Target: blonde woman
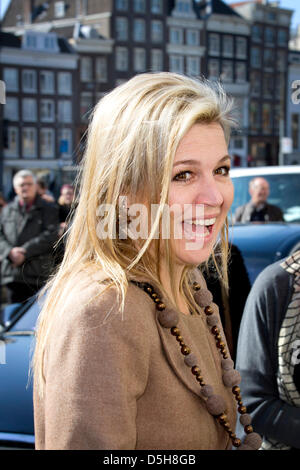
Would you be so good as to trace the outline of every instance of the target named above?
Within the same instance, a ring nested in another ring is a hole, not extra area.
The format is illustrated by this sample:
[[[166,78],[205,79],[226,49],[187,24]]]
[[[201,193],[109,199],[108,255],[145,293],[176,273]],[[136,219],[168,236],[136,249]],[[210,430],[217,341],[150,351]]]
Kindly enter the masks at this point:
[[[89,128],[87,148],[82,171],[79,201],[67,242],[65,256],[58,272],[48,286],[48,294],[39,321],[34,362],[34,400],[36,449],[206,449],[257,448],[260,443],[259,436],[253,432],[238,389],[239,375],[230,359],[218,313],[197,266],[206,262],[212,253],[219,233],[223,244],[222,264],[219,270],[226,284],[226,215],[233,198],[233,188],[229,175],[230,161],[227,145],[232,124],[231,103],[220,87],[171,73],[140,74],[114,90],[100,101],[96,108]],[[240,409],[248,434],[243,445],[235,434],[236,404]]]

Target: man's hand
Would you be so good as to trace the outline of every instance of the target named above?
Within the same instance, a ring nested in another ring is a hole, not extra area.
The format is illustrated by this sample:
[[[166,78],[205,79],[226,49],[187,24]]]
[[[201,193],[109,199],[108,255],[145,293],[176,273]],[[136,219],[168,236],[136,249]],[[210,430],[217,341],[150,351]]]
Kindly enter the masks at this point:
[[[25,260],[25,255],[26,251],[24,248],[20,247],[13,247],[9,254],[9,258],[10,258],[12,262],[14,267],[15,267],[19,266],[23,264]]]

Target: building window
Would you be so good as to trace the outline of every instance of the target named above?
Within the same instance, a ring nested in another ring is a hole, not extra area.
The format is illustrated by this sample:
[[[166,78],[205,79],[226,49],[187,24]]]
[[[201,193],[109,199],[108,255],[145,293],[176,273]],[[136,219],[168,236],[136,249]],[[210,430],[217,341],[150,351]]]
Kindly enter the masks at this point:
[[[176,5],[176,9],[179,13],[186,14],[190,14],[191,10],[190,0],[186,1],[177,1]]]
[[[90,57],[82,57],[80,60],[80,77],[82,82],[88,82],[92,81],[93,76],[92,63],[92,58]]]
[[[163,11],[162,6],[162,0],[151,0],[151,13],[156,14],[162,14]]]
[[[274,125],[275,131],[277,131],[278,133],[280,122],[280,105],[275,105],[274,108]]]
[[[170,60],[170,72],[179,73],[184,73],[184,57],[180,55],[170,55],[169,62]]]
[[[54,102],[55,101],[51,100],[42,99],[40,102],[40,118],[42,122],[54,122],[55,111],[54,110]]]
[[[70,72],[59,72],[58,75],[58,94],[67,95],[71,95],[72,93],[72,76]]]
[[[127,71],[128,69],[128,49],[126,48],[120,47],[116,47],[116,70],[121,71]]]
[[[139,48],[135,48],[134,51],[134,71],[139,72],[145,71],[146,67],[146,53],[145,49]]]
[[[55,158],[55,134],[54,129],[48,128],[42,128],[40,131],[40,143],[41,157],[44,158]]]
[[[271,122],[271,107],[270,103],[263,103],[262,116],[262,124],[263,132],[265,133],[269,133],[271,130],[272,125]]]
[[[139,13],[144,13],[145,11],[145,0],[134,0],[133,6],[134,10],[134,12]]]
[[[70,123],[72,122],[72,102],[69,100],[62,100],[58,101],[58,120],[59,122]]]
[[[4,156],[7,157],[13,157],[17,158],[18,157],[19,145],[18,146],[19,131],[17,127],[10,127],[10,125],[7,129],[7,145],[5,149],[4,147]]]
[[[22,141],[23,157],[36,158],[37,154],[36,150],[37,146],[36,143],[37,143],[36,136],[36,129],[34,128],[27,127],[23,127],[22,132]]]
[[[22,87],[24,92],[31,92],[29,93],[36,92],[37,90],[37,84],[36,75],[36,71],[32,70],[23,70],[22,73]]]
[[[215,59],[209,59],[208,64],[208,75],[209,79],[219,79],[220,72],[219,71],[219,61]]]
[[[126,41],[128,38],[128,22],[127,18],[121,17],[117,17],[116,20],[116,39],[120,41]]]
[[[181,28],[170,28],[170,34],[169,32],[170,39],[170,43],[173,44],[183,44],[183,29]]]
[[[87,122],[91,111],[92,111],[93,106],[92,93],[88,92],[82,92],[80,96],[80,111],[81,121],[83,122]]]
[[[236,82],[241,83],[247,82],[246,81],[247,77],[246,76],[246,63],[244,62],[236,62]]]
[[[135,19],[134,22],[134,28],[133,35],[134,41],[140,42],[144,42],[146,38],[146,34],[145,21],[142,19]]]
[[[115,5],[117,10],[122,11],[127,11],[128,7],[128,0],[116,0]]]
[[[192,46],[198,46],[199,44],[199,31],[197,30],[188,29],[186,32],[186,44]]]
[[[253,71],[250,76],[251,90],[251,95],[255,96],[260,95],[261,91],[261,80],[260,73],[255,71]]]
[[[246,38],[242,37],[237,37],[236,40],[236,57],[239,58],[247,58],[247,43]]]
[[[228,61],[224,60],[222,63],[222,65],[221,80],[224,82],[232,82],[233,80],[233,65],[232,61]]]
[[[63,128],[58,131],[58,148],[59,154],[61,158],[67,158],[71,157],[72,153],[72,130],[68,128]]]
[[[151,38],[152,42],[156,43],[164,41],[163,40],[163,26],[162,22],[157,20],[153,20],[151,23]]]
[[[162,71],[163,69],[163,55],[162,50],[158,49],[152,49],[151,52],[151,70],[155,72]]]
[[[273,69],[275,65],[275,59],[274,50],[272,49],[265,49],[264,52],[264,68],[266,68]]]
[[[54,73],[50,71],[41,71],[40,74],[40,92],[44,94],[53,94],[54,92]]]
[[[274,45],[275,37],[275,33],[273,28],[267,27],[266,26],[264,34],[264,38],[266,43]]]
[[[97,57],[96,60],[95,67],[96,81],[99,82],[107,82],[107,58],[105,57]]]
[[[252,40],[257,41],[255,42],[260,42],[262,38],[262,30],[261,26],[257,25],[254,25],[252,28]]]
[[[37,120],[37,106],[36,99],[30,98],[24,98],[22,101],[22,115],[23,121],[28,122],[36,122]]]
[[[287,66],[286,63],[286,55],[285,51],[280,50],[278,51],[277,52],[277,69],[281,71],[285,71]]]
[[[274,90],[274,78],[272,74],[265,74],[263,80],[263,84],[264,96],[268,98],[270,98],[273,96]]]
[[[257,102],[251,101],[250,106],[250,125],[252,130],[258,130],[260,127],[260,120],[259,103]]]
[[[291,117],[292,137],[293,145],[293,149],[298,149],[299,147],[299,114],[297,113],[292,113]]]
[[[14,97],[6,97],[6,102],[4,106],[4,118],[11,121],[17,121],[19,118],[18,99]]]
[[[200,61],[199,57],[187,57],[187,65],[186,70],[187,68],[187,74],[190,76],[198,76],[200,73]]]
[[[278,44],[282,46],[287,46],[288,37],[287,32],[286,30],[281,30],[281,28],[278,32]]]
[[[209,34],[209,54],[214,55],[219,55],[220,51],[220,36],[217,34]]]
[[[18,80],[18,70],[14,68],[4,68],[3,75],[3,79],[5,83],[6,89],[6,91],[18,91],[19,87]]]
[[[55,18],[61,18],[65,16],[65,2],[63,1],[56,1],[54,4],[54,14]]]
[[[261,50],[258,48],[254,47],[252,48],[251,49],[251,66],[254,67],[261,67]]]
[[[222,50],[223,56],[228,57],[232,57],[233,55],[233,37],[228,35],[224,36],[223,35],[223,39]]]

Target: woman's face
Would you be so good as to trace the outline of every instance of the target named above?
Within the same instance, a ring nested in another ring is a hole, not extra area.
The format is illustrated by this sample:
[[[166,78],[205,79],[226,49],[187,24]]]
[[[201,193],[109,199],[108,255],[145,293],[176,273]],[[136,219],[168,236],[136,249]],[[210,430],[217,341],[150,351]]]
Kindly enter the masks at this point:
[[[172,237],[170,243],[177,262],[184,265],[190,264],[197,265],[207,260],[212,251],[219,232],[223,225],[228,211],[233,201],[233,186],[229,176],[230,160],[223,130],[217,122],[208,124],[195,124],[182,139],[175,154],[169,193],[169,206],[174,218],[174,229],[175,233]]]

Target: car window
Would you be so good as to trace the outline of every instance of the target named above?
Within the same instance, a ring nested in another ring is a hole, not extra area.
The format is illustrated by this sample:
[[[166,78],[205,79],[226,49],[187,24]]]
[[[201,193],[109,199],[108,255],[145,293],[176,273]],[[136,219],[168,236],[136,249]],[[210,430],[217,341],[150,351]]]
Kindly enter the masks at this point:
[[[268,200],[269,203],[280,207],[283,212],[285,222],[300,222],[300,174],[275,174],[273,175],[262,175],[270,184],[270,194]],[[231,208],[233,215],[236,209],[236,208],[249,202],[250,198],[248,190],[249,182],[254,176],[246,176],[232,177],[235,190],[234,201]]]

